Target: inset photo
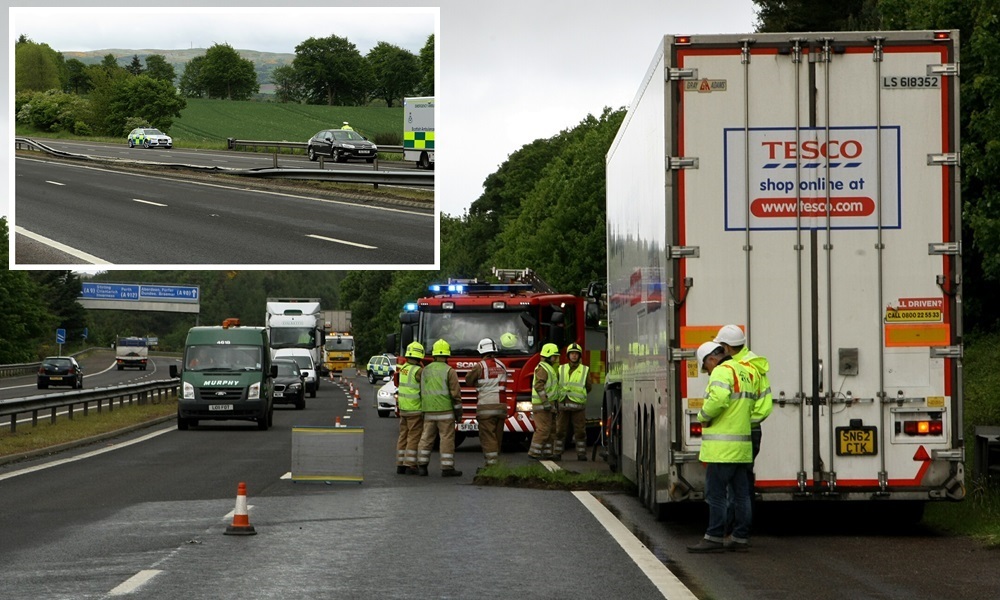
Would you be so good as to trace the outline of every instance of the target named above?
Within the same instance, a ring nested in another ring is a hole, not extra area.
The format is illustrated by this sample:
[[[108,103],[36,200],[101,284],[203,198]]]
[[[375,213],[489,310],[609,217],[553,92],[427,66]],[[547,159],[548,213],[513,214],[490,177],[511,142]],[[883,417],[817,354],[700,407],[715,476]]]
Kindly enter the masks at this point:
[[[152,268],[436,269],[439,263],[438,208],[435,202],[435,71],[439,11],[437,7],[351,8],[288,7],[284,8],[60,8],[57,20],[44,8],[9,8],[14,51],[10,59],[13,151],[9,156],[9,267],[21,269],[79,268],[88,264],[102,270]]]

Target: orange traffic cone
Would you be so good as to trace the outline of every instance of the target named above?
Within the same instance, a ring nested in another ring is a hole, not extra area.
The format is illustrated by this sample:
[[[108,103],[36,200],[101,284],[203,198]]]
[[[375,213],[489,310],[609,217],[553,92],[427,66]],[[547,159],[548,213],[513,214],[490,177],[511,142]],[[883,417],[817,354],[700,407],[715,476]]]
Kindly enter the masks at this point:
[[[359,401],[358,403],[359,397],[359,390],[355,390],[353,402],[353,408],[356,408],[355,409],[359,407]]]
[[[335,427],[340,427],[342,426],[341,421],[341,417],[339,416],[338,415],[335,419]]]
[[[243,481],[238,484],[238,490],[232,525],[228,526],[225,532],[226,535],[256,535],[255,528],[249,522],[246,495],[246,485]]]

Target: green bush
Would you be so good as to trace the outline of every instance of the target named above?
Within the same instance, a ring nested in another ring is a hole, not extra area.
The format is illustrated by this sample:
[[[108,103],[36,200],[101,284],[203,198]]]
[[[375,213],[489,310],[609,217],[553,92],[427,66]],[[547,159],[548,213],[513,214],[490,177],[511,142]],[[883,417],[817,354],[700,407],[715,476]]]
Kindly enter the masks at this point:
[[[78,96],[54,90],[49,91],[18,94],[15,100],[16,122],[20,124],[29,125],[40,130],[53,132],[60,131],[70,131],[75,132],[78,123],[83,123],[87,112],[88,104],[86,100]]]

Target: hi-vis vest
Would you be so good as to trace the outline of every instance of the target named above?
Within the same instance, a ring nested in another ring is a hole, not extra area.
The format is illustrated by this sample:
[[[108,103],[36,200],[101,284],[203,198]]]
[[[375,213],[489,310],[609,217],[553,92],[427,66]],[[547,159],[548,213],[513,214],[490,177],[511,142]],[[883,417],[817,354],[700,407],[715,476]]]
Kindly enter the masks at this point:
[[[507,379],[507,371],[505,365],[498,360],[493,359],[479,361],[482,373],[476,384],[478,395],[477,404],[497,404],[501,402],[500,395],[505,386]],[[489,361],[493,363],[491,367]]]
[[[400,368],[399,373],[398,402],[399,410],[401,414],[421,411],[421,405],[420,382],[417,381],[417,375],[421,370],[421,366],[409,363],[407,363]]]
[[[434,361],[423,368],[421,379],[421,400],[423,413],[453,411],[453,404],[448,385],[448,374],[451,368],[446,362]]]
[[[760,390],[751,415],[751,428],[760,428],[760,423],[770,415],[773,409],[773,399],[768,375],[769,369],[769,363],[766,358],[756,355],[745,346],[732,358],[740,363],[747,364],[758,373]]]
[[[559,366],[559,380],[562,398],[567,401],[582,405],[586,404],[587,400],[587,394],[586,385],[589,375],[589,367],[580,363],[572,372],[570,371],[571,365],[567,363]]]
[[[557,395],[559,383],[558,380],[558,374],[554,368],[548,362],[543,359],[540,365],[547,373],[548,375],[544,390],[549,403],[554,402],[558,400]],[[543,405],[543,400],[536,389],[533,380],[532,389],[532,405]]]
[[[750,418],[759,388],[759,378],[752,368],[731,359],[718,364],[711,373],[702,408],[697,417],[703,424],[701,448],[699,458],[703,463],[752,463],[752,448],[750,432]]]

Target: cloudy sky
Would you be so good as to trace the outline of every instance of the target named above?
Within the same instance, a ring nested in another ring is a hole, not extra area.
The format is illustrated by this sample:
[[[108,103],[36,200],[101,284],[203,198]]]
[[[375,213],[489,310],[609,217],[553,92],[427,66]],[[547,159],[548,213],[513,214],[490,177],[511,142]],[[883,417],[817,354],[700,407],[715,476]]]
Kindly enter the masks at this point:
[[[752,0],[625,0],[615,3],[596,0],[505,0],[494,2],[469,0],[379,1],[380,9],[328,8],[342,3],[326,1],[314,9],[293,0],[280,9],[242,7],[191,13],[197,9],[179,9],[169,16],[163,9],[27,9],[13,13],[9,43],[23,33],[58,50],[121,48],[185,48],[227,43],[236,48],[292,53],[296,44],[309,37],[325,37],[332,34],[348,37],[364,54],[377,41],[387,41],[417,52],[434,26],[434,14],[413,8],[439,6],[437,105],[438,116],[437,199],[442,212],[460,216],[482,192],[482,181],[515,151],[536,139],[551,137],[607,107],[618,108],[630,103],[663,34],[749,32],[757,21]]]

